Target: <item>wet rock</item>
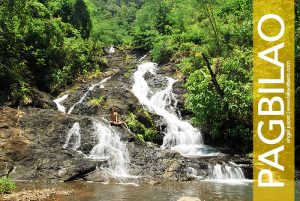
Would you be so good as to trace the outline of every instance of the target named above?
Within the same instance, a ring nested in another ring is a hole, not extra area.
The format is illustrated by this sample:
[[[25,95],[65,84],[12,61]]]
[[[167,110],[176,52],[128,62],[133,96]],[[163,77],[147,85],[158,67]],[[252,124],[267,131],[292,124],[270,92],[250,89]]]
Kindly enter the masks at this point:
[[[105,169],[103,169],[103,165],[100,169],[99,166],[97,166],[97,168],[92,172],[88,174],[83,178],[88,181],[99,182],[109,182],[113,180],[114,179],[109,172]]]
[[[48,109],[53,108],[53,110],[56,106],[54,102],[53,101],[53,97],[47,93],[41,91],[36,88],[32,88],[31,92],[31,96],[32,102],[30,105],[30,106],[38,108]]]
[[[164,121],[161,117],[148,114],[131,91],[133,81],[132,74],[138,63],[136,58],[127,59],[126,52],[116,52],[113,57],[109,57],[107,69],[99,76],[90,81],[77,83],[64,92],[70,96],[62,103],[68,111],[88,90],[92,83],[95,84],[110,76],[112,77],[102,86],[96,87],[93,91],[89,91],[82,103],[76,105],[71,115],[65,114],[54,109],[43,109],[29,108],[18,110],[6,107],[0,108],[0,175],[8,175],[18,179],[49,180],[62,180],[67,181],[77,179],[83,179],[91,181],[106,181],[111,179],[99,167],[107,167],[107,161],[98,162],[92,160],[87,157],[92,149],[99,141],[94,134],[93,121],[104,121],[103,118],[109,121],[109,108],[115,107],[124,122],[129,113],[134,113],[139,121],[148,128],[155,127],[159,133],[153,141],[157,144],[149,143],[141,144],[137,143],[136,136],[123,127],[113,127],[117,132],[121,133],[121,140],[126,143],[130,156],[130,175],[144,176],[148,179],[185,180],[190,180],[186,173],[189,166],[197,169],[200,178],[206,178],[209,165],[218,163],[222,161],[232,161],[240,165],[244,165],[242,169],[247,169],[248,178],[251,178],[251,163],[248,159],[240,160],[241,156],[219,157],[190,159],[184,158],[175,151],[159,148],[163,141],[165,125]],[[153,76],[149,72],[146,76],[154,92],[161,89],[156,87],[166,87],[167,81],[163,76],[168,76],[178,79],[173,88],[174,92],[177,96],[179,112],[185,119],[189,114],[184,109],[184,96],[186,92],[182,84],[182,79],[178,78],[176,70],[168,64],[161,67],[157,73],[161,75],[161,79],[153,80]],[[64,147],[67,134],[75,122],[79,122],[81,137],[80,147],[76,151],[72,150],[76,140],[74,136],[70,138],[69,145]],[[51,97],[36,91],[38,97],[33,106],[43,108],[53,108]],[[95,106],[91,104],[91,100],[103,98],[102,102]]]
[[[89,159],[83,154],[68,148],[64,150],[65,139],[68,131],[72,126],[74,122],[80,122],[82,135],[82,145],[86,148],[81,151],[89,154],[88,145],[92,145],[98,143],[94,140],[92,124],[93,119],[88,117],[68,116],[60,112],[51,110],[45,110],[30,108],[22,110],[23,115],[20,119],[16,114],[21,113],[18,110],[5,107],[0,110],[3,121],[7,122],[10,128],[0,128],[0,175],[9,175],[15,179],[24,180],[72,180],[82,177],[86,174],[93,171],[96,167],[98,163]]]

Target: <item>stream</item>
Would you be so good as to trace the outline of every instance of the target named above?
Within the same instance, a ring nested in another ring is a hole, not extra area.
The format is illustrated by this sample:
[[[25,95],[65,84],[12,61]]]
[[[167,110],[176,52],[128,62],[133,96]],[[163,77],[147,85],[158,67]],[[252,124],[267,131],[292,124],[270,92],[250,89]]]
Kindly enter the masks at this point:
[[[113,184],[91,183],[77,181],[75,182],[71,182],[58,184],[50,184],[23,182],[19,182],[19,190],[23,189],[55,188],[58,190],[72,190],[75,192],[72,196],[58,198],[58,200],[95,201],[169,201],[175,201],[181,197],[186,196],[197,197],[204,201],[248,201],[252,200],[252,185],[250,184],[237,186],[224,183],[206,182],[163,182],[157,185],[143,184],[139,185],[121,184]]]

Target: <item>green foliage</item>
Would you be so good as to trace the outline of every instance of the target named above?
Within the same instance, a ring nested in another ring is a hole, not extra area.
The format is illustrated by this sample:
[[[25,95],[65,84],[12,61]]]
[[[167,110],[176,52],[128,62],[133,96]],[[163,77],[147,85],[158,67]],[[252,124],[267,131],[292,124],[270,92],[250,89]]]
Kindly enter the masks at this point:
[[[92,27],[88,8],[84,1],[80,0],[75,1],[71,0],[65,1],[59,0],[37,1],[39,0],[25,1],[17,1],[3,0],[0,5],[0,79],[6,81],[0,83],[0,90],[6,90],[10,91],[14,102],[18,104],[30,104],[30,88],[33,84],[40,89],[50,92],[56,91],[70,83],[78,76],[94,70],[99,71],[102,65],[101,56],[103,47],[103,43],[99,41],[95,41],[89,38]]]
[[[246,59],[249,63],[250,58],[245,49],[244,54],[238,51],[229,58],[224,59],[221,61],[215,61],[221,64],[220,69],[215,69],[216,73],[216,79],[224,93],[224,98],[216,91],[211,79],[211,76],[206,68],[197,70],[189,75],[186,85],[188,92],[186,96],[186,107],[194,113],[193,122],[203,129],[208,131],[214,140],[219,140],[223,139],[230,140],[234,137],[235,141],[243,141],[246,151],[251,149],[252,132],[252,80],[251,82],[252,72],[251,67],[246,65],[247,64]]]
[[[226,1],[218,0],[214,1],[208,0],[190,0],[182,1],[176,0],[172,1],[166,0],[150,0],[145,2],[137,13],[132,34],[135,40],[134,45],[138,48],[150,50],[153,61],[164,63],[170,61],[175,62],[177,67],[184,75],[187,81],[186,108],[193,112],[193,121],[212,138],[216,140],[226,139],[228,142],[233,138],[248,150],[251,146],[252,114],[252,49],[252,2],[249,0],[230,0]],[[218,84],[224,94],[220,94],[211,80],[212,78],[208,70],[206,61],[202,58],[202,53],[207,55],[212,70]]]
[[[146,128],[146,126],[137,120],[137,117],[132,113],[130,113],[125,120],[126,123],[130,130],[135,133],[142,142],[145,141],[153,141],[153,140],[156,135],[156,131],[155,129],[151,127],[152,128]]]
[[[82,38],[86,38],[85,39],[89,38],[91,30],[92,30],[92,24],[89,11],[88,10],[87,6],[84,0],[76,0],[75,4],[74,5],[74,9],[72,17],[72,23],[76,29],[80,30]]]
[[[26,105],[30,104],[32,101],[30,97],[30,88],[28,84],[24,82],[19,82],[21,83],[15,83],[11,85],[11,91],[12,99],[17,102],[14,104]]]
[[[183,73],[188,75],[198,69],[195,67],[200,65],[199,60],[196,59],[192,57],[188,57],[186,58],[182,58],[179,64],[177,65],[178,67]]]
[[[4,194],[11,193],[14,191],[15,191],[16,187],[16,184],[9,178],[5,177],[1,177],[0,180],[0,194]]]
[[[152,59],[157,62],[164,62],[169,61],[173,54],[175,53],[177,45],[174,39],[169,37],[158,37],[156,42],[153,44],[153,48],[151,54]]]
[[[92,30],[92,37],[97,40],[102,42],[106,45],[119,45],[123,44],[130,45],[132,42],[132,37],[129,33],[131,32],[131,26],[135,18],[136,13],[138,8],[138,4],[133,0],[121,0],[117,1],[113,0],[102,1],[94,0],[90,0],[86,2],[88,2],[89,8],[91,15],[93,27]]]
[[[106,96],[101,96],[98,98],[94,97],[87,103],[92,107],[98,107],[105,103],[106,98],[104,97]]]
[[[94,73],[99,74],[107,64],[102,49],[110,45],[118,45],[151,52],[152,59],[157,62],[164,63],[171,61],[182,74],[186,82],[186,108],[193,113],[193,121],[214,139],[234,139],[247,149],[251,147],[252,111],[252,1],[248,0],[149,0],[145,1],[135,0],[42,0],[19,1],[3,0],[0,3],[0,79],[6,82],[0,82],[0,90],[8,90],[17,104],[31,104],[30,87],[34,85],[46,91],[54,92],[69,84],[78,76],[90,77]],[[295,29],[296,47],[296,119],[299,119],[300,109],[300,47],[299,4],[297,4]],[[136,115],[130,114],[126,120],[130,128],[143,140],[152,140],[156,133],[154,127],[148,128],[138,121]],[[207,55],[210,65],[217,82],[224,94],[219,93],[213,83],[206,61],[202,58],[202,53]],[[102,98],[95,98],[91,100],[91,105],[98,106],[102,104]],[[131,69],[126,69],[124,76],[129,79],[132,74]]]

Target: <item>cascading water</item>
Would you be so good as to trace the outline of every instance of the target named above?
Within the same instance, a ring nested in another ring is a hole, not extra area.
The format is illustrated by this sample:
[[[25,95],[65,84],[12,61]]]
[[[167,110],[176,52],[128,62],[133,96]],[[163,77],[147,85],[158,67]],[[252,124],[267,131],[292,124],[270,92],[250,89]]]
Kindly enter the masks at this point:
[[[176,114],[174,106],[173,107],[172,102],[176,102],[174,96],[172,92],[173,84],[177,81],[172,78],[168,77],[162,78],[168,81],[167,87],[163,90],[159,91],[153,95],[153,93],[145,80],[144,76],[147,72],[151,73],[154,77],[154,79],[160,77],[156,74],[157,66],[155,63],[147,62],[138,66],[138,70],[134,74],[134,84],[132,90],[133,94],[139,99],[140,103],[147,107],[149,111],[157,115],[161,116],[164,120],[167,127],[166,128],[165,136],[163,140],[162,148],[172,147],[172,149],[177,151],[183,155],[187,156],[200,155],[204,154],[202,150],[205,149],[200,131],[192,126],[191,124],[186,121],[181,120],[178,114]]]
[[[240,167],[236,164],[232,162],[229,163],[231,164],[224,164],[226,163],[221,164],[209,165],[208,169],[209,167],[208,178],[207,177],[206,181],[220,182],[222,183],[224,182],[232,184],[247,184],[252,181],[245,178],[242,168]]]
[[[81,137],[80,130],[80,126],[78,122],[77,122],[75,123],[74,123],[72,127],[68,132],[65,142],[63,146],[63,148],[67,148],[69,145],[70,141],[73,136],[74,139],[74,143],[73,143],[71,148],[74,150],[76,150],[80,147],[81,143]]]
[[[62,102],[67,99],[69,95],[67,94],[65,94],[65,95],[61,97],[54,100],[54,101],[57,106],[58,110],[64,113],[66,112],[66,110],[64,106],[63,107]]]
[[[205,177],[201,176],[198,175],[198,171],[194,168],[190,167],[187,168],[187,175],[193,177],[197,179],[209,181],[218,182],[235,183],[248,182],[250,181],[246,179],[242,170],[238,165],[232,162],[230,162],[230,164],[219,164],[211,165],[213,164],[208,165],[208,173],[205,180]]]
[[[231,181],[238,180],[245,180],[245,177],[243,172],[242,169],[235,164],[233,165],[223,164],[225,165],[217,164],[215,165],[210,165],[209,170],[210,170],[209,175],[209,180],[221,180],[219,181],[228,180],[233,180]]]
[[[134,83],[132,89],[133,94],[137,97],[140,103],[146,107],[152,113],[162,117],[166,126],[165,135],[163,141],[162,148],[170,147],[182,155],[187,157],[198,156],[216,156],[221,155],[212,148],[203,144],[201,132],[186,121],[182,120],[180,116],[176,112],[176,101],[175,96],[172,92],[173,86],[176,82],[173,78],[167,77],[162,77],[156,74],[157,68],[157,64],[150,62],[146,62],[146,63],[139,65],[137,70],[134,74]],[[242,169],[236,165],[218,165],[208,167],[210,180],[222,180],[224,181],[241,180],[245,179]],[[167,87],[164,89],[154,93],[152,91],[144,77],[147,72],[153,75],[153,80],[159,80],[163,79],[167,81]],[[187,174],[197,177],[197,170],[191,167],[187,169]]]
[[[140,62],[146,58],[148,54],[149,53],[146,54],[139,59],[138,62]]]
[[[68,111],[68,112],[66,113],[71,114],[75,107],[76,106],[84,101],[89,92],[94,90],[94,88],[100,86],[100,88],[104,88],[102,87],[104,83],[108,81],[111,77],[107,77],[109,78],[106,78],[100,82],[96,84],[92,84],[92,86],[88,88],[88,89],[85,93],[80,99],[80,100],[73,105]]]
[[[110,125],[100,122],[94,121],[93,124],[94,130],[94,134],[98,140],[98,144],[92,149],[90,153],[89,158],[96,160],[107,160],[109,164],[109,168],[110,174],[116,177],[129,177],[127,164],[129,163],[129,156],[128,151],[125,144],[120,139],[120,134],[113,129]]]

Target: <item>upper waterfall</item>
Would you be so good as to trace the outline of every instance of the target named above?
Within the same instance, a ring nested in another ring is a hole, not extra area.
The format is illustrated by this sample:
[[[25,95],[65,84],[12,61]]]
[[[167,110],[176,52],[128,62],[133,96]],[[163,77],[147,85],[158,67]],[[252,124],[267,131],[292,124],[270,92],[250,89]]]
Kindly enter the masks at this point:
[[[156,74],[157,69],[157,65],[151,62],[147,62],[138,66],[138,70],[134,74],[134,85],[133,83],[132,91],[138,99],[140,103],[147,107],[150,112],[157,115],[163,117],[166,127],[165,138],[164,136],[162,148],[172,147],[172,149],[177,151],[183,155],[187,156],[196,155],[202,155],[204,154],[201,149],[203,149],[203,142],[201,133],[198,129],[193,127],[189,122],[182,120],[179,116],[175,111],[176,107],[173,103],[177,101],[172,91],[173,89],[173,85],[177,81],[170,77],[163,77],[168,83],[166,88],[154,93],[152,91],[144,77],[147,72],[151,73],[155,78],[159,78],[160,76]]]

